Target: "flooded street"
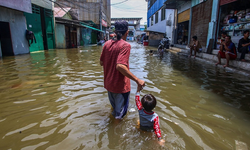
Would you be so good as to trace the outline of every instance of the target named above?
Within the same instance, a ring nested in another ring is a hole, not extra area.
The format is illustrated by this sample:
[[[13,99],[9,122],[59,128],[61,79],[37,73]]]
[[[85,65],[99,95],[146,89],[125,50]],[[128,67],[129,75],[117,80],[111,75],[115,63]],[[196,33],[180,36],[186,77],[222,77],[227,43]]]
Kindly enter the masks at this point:
[[[5,57],[0,61],[1,78],[0,89],[0,149],[45,150],[107,149],[185,149],[190,150],[205,149],[228,150],[235,149],[235,141],[245,142],[250,148],[250,78],[225,71],[199,61],[170,53],[165,53],[162,61],[156,56],[149,56],[149,49],[156,49],[151,47],[145,49],[142,45],[131,43],[132,48],[130,56],[130,69],[133,74],[146,81],[146,86],[140,94],[151,93],[157,98],[157,105],[154,110],[159,116],[162,135],[166,142],[164,147],[159,146],[154,133],[140,131],[136,126],[139,118],[134,99],[136,90],[136,83],[131,81],[131,89],[129,111],[125,118],[118,124],[114,123],[107,92],[103,87],[103,70],[99,63],[102,47],[93,46],[77,49],[53,50],[17,56]]]

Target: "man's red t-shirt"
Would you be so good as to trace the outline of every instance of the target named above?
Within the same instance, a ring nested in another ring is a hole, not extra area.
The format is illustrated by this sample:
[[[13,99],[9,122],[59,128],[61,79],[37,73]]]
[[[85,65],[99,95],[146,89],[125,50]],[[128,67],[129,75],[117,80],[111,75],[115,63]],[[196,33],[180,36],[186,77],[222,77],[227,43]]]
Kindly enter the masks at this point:
[[[109,92],[118,93],[126,93],[130,91],[130,80],[129,78],[125,76],[116,69],[116,64],[121,64],[125,65],[129,70],[129,58],[131,47],[131,45],[125,41],[121,39],[122,40],[110,40],[105,43],[100,59],[103,63],[104,75],[104,88],[106,88]]]

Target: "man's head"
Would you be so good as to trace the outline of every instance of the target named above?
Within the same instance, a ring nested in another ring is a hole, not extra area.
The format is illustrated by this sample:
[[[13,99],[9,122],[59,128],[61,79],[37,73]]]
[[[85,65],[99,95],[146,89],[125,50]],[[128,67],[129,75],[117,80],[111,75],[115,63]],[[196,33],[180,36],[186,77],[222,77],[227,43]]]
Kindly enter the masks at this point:
[[[125,36],[125,40],[128,34],[128,23],[125,21],[118,21],[116,22],[115,23],[115,32],[117,36],[118,41],[119,40],[123,37],[121,36]]]
[[[192,39],[194,41],[196,41],[197,40],[197,36],[193,36]]]
[[[249,37],[249,30],[246,30],[242,33],[244,33],[244,37],[247,38]]]
[[[145,110],[149,112],[153,110],[154,109],[156,105],[156,101],[155,97],[151,94],[147,94],[143,96],[141,100],[142,105]]]
[[[222,31],[221,33],[221,37],[225,38],[227,36],[226,32]]]
[[[227,35],[225,38],[225,42],[227,43],[231,42],[231,36]]]

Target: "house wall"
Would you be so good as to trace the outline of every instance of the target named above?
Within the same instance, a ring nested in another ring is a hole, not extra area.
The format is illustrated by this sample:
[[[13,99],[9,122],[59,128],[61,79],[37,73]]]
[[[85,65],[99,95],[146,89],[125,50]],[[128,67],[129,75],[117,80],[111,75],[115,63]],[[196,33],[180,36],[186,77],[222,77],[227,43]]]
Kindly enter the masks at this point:
[[[26,19],[23,13],[24,12],[17,11],[15,10],[2,7],[0,7],[0,21],[5,22],[9,22],[11,35],[12,44],[14,55],[23,54],[29,53],[29,48],[28,43],[26,39],[25,32],[26,34]]]
[[[49,0],[31,0],[31,3],[44,8],[53,10],[54,3]]]
[[[174,31],[174,27],[175,23],[174,22],[175,10],[173,9],[167,9],[166,12],[166,20],[170,20],[171,24],[170,27],[168,24],[166,27],[166,35],[171,41],[170,42],[174,41],[171,39],[173,39]]]
[[[174,21],[174,16],[175,10],[173,9],[165,9],[165,16],[164,20],[161,21],[161,10],[162,12],[161,8],[158,12],[159,17],[158,19],[158,23],[155,24],[155,23],[151,26],[148,27],[148,30],[153,31],[164,33],[166,33],[166,36],[171,39],[173,38]],[[167,26],[167,20],[171,20],[171,25],[169,26]],[[154,23],[155,21],[155,17],[156,17],[154,13],[153,18],[154,16]],[[151,18],[150,20],[150,26],[151,24]]]
[[[56,48],[62,48],[60,49],[65,48],[66,48],[66,38],[65,29],[65,25],[56,23],[55,31],[56,37]]]
[[[164,2],[168,1],[166,0],[157,0],[152,6],[149,10],[148,8],[147,15],[147,19],[148,27],[151,25],[150,22],[151,15],[152,17],[160,8],[164,6]]]
[[[77,8],[78,12],[77,10],[78,16],[78,20],[91,20],[96,24],[100,24],[100,1],[96,0],[90,1],[92,0],[83,0],[73,1],[57,0],[58,3],[68,7]],[[106,16],[106,20],[108,24],[109,27],[110,25],[111,17],[110,4],[110,0],[103,0],[103,6],[102,4],[103,11]]]
[[[5,8],[10,8],[15,10],[24,11],[22,12],[32,13],[31,2],[30,0],[0,0],[0,6],[7,7]]]

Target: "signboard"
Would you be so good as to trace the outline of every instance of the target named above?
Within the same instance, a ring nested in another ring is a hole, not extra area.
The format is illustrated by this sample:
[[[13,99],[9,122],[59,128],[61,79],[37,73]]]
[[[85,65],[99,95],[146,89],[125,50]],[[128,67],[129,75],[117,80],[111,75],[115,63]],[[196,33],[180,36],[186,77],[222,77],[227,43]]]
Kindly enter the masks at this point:
[[[179,14],[178,15],[178,23],[185,22],[183,21],[188,21],[190,18],[190,9],[187,10]]]
[[[24,12],[31,13],[32,13],[31,2],[31,0],[0,0],[0,6],[6,7],[12,9]]]
[[[107,27],[107,22],[102,19],[102,26]]]

